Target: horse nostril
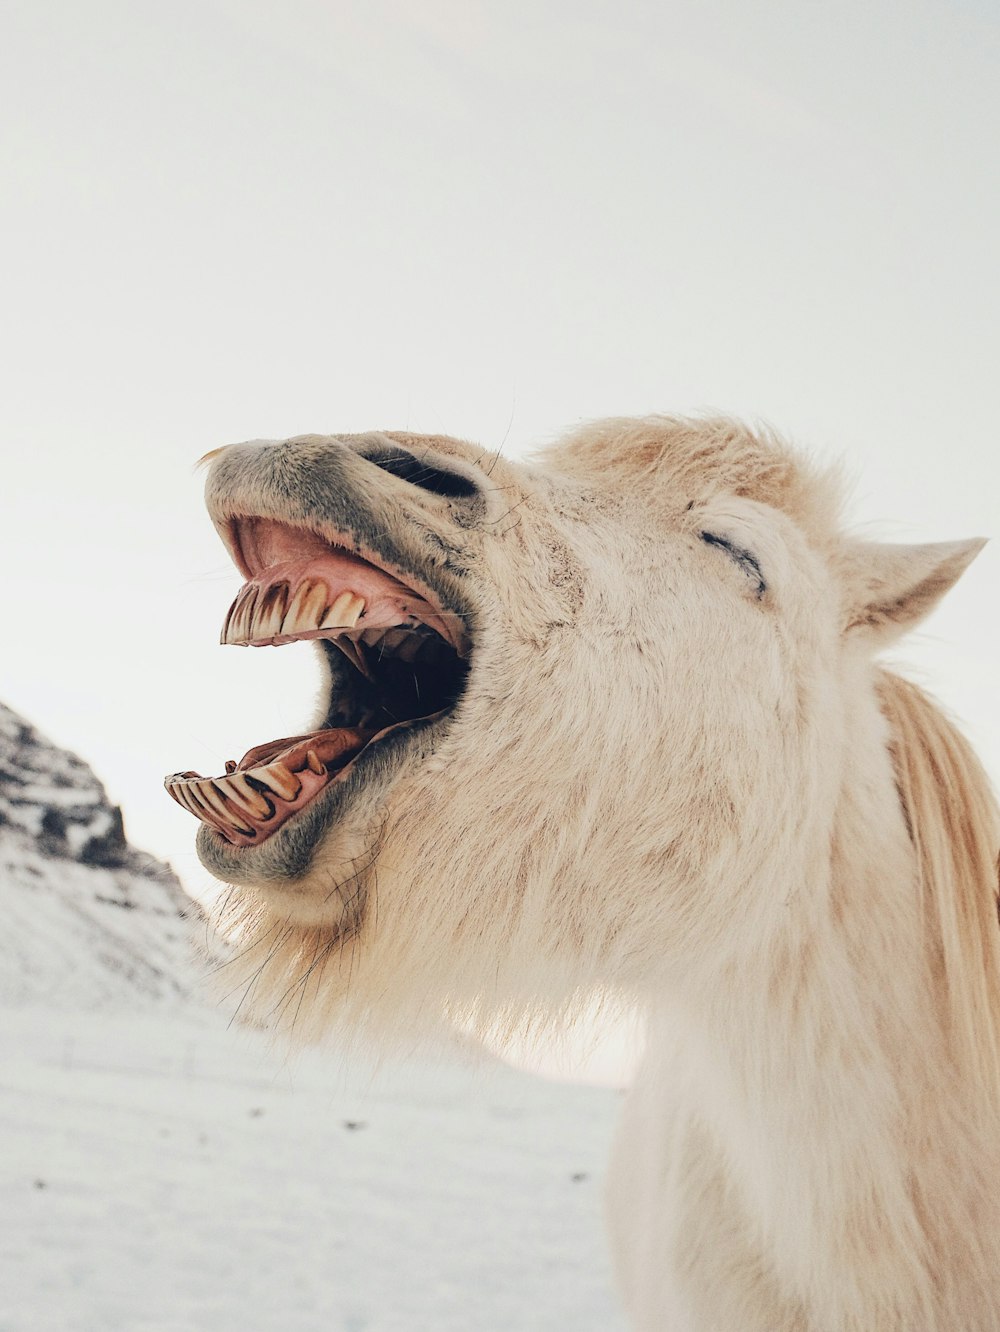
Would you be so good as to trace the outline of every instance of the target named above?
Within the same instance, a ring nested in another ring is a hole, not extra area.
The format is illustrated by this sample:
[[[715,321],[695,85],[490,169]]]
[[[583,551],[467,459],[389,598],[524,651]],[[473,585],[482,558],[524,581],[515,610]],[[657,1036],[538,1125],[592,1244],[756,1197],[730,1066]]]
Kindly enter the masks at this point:
[[[385,447],[363,455],[367,461],[383,470],[433,494],[448,498],[469,498],[477,495],[479,491],[475,483],[465,476],[425,462],[417,455],[400,448]]]

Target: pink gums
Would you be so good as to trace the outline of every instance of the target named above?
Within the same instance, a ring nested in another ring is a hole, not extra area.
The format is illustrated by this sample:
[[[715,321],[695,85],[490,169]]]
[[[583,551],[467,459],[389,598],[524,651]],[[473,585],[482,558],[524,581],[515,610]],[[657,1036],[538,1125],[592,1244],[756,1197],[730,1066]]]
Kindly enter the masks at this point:
[[[386,628],[420,622],[434,629],[457,650],[462,652],[464,635],[460,619],[360,555],[330,543],[313,532],[268,519],[236,519],[231,538],[238,564],[249,577],[247,586],[257,586],[259,597],[276,584],[287,583],[289,603],[301,583],[308,579],[323,581],[328,591],[330,604],[346,590],[364,599],[365,606],[357,626],[359,630]],[[319,631],[254,640],[260,643],[281,644],[300,638],[319,636]]]

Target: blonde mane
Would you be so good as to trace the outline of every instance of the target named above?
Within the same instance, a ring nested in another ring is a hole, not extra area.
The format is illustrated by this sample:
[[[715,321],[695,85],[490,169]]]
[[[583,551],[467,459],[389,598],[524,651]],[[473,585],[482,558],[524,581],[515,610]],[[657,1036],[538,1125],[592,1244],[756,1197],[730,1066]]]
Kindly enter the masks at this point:
[[[959,1076],[970,1080],[1000,1105],[1000,930],[998,926],[998,850],[1000,846],[1000,812],[986,773],[969,744],[934,702],[918,686],[884,669],[877,674],[878,699],[891,731],[890,749],[902,808],[916,856],[927,944],[936,978],[942,990],[952,1052]]]
[[[812,463],[802,452],[793,450],[776,432],[764,425],[752,427],[726,416],[687,417],[655,414],[639,418],[609,418],[584,425],[541,454],[543,464],[602,488],[621,487],[633,497],[649,496],[654,504],[673,504],[680,493],[697,504],[719,494],[750,498],[785,513],[821,544],[833,537],[842,505],[843,482],[839,468]]]

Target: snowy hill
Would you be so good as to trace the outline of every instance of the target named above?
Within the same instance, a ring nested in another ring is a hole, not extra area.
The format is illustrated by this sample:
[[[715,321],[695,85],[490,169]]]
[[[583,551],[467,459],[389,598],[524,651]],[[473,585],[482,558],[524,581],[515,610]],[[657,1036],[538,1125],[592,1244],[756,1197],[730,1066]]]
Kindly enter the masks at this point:
[[[79,758],[47,741],[35,728],[0,703],[0,896],[4,924],[0,936],[0,1003],[42,1002],[59,1007],[95,1008],[182,998],[195,981],[189,917],[198,911],[168,867],[127,844],[120,810],[111,805],[99,780]]]

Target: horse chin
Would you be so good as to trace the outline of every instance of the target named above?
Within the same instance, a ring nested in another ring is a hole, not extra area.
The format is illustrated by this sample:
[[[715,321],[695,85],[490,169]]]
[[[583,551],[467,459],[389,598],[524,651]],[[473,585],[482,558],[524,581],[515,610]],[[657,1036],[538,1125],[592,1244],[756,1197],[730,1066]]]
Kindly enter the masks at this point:
[[[367,903],[367,866],[372,862],[379,835],[355,819],[330,822],[318,806],[304,811],[257,848],[234,848],[216,831],[206,824],[197,831],[196,848],[201,863],[215,877],[232,886],[250,890],[252,898],[265,907],[268,915],[305,928],[320,926],[354,934],[360,926]]]
[[[317,791],[304,806],[284,805],[282,821],[262,838],[233,840],[207,821],[201,823],[195,844],[201,864],[214,876],[229,885],[251,888],[277,913],[308,914],[310,924],[338,919],[347,904],[355,912],[363,903],[366,882],[378,853],[394,793],[400,784],[420,775],[446,735],[452,731],[457,720],[450,710],[382,731],[358,756]],[[272,792],[274,805],[283,804]]]

